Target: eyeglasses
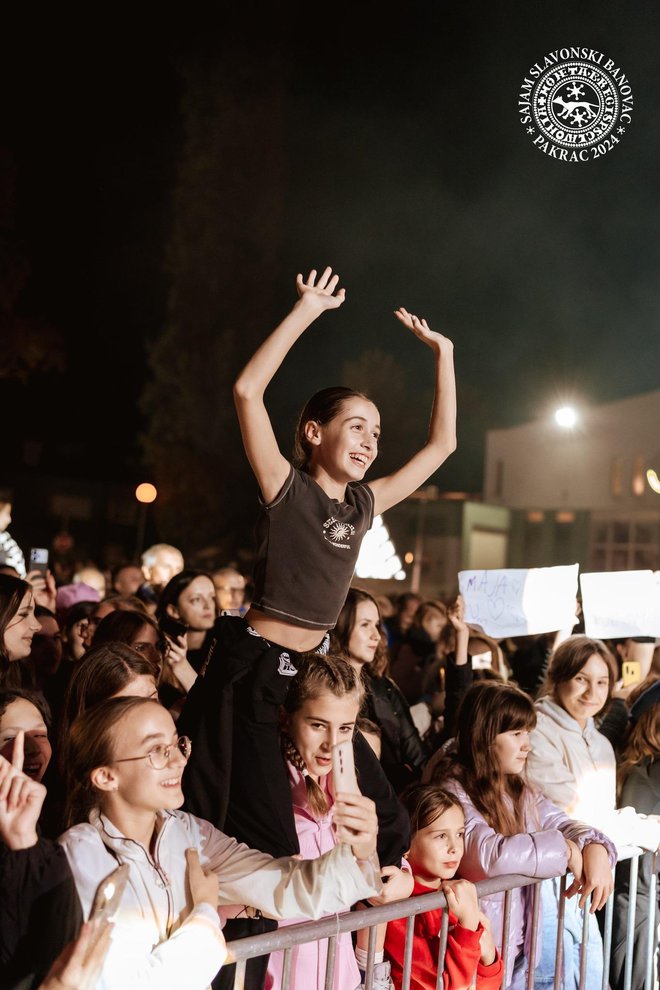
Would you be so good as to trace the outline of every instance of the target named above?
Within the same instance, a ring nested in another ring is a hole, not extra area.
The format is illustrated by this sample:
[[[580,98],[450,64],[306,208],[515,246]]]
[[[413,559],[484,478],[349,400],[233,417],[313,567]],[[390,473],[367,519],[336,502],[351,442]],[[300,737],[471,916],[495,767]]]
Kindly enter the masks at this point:
[[[160,744],[155,746],[146,754],[139,756],[114,760],[115,763],[120,762],[126,762],[144,759],[148,759],[152,767],[157,770],[163,770],[168,766],[172,751],[176,748],[187,761],[191,753],[192,747],[192,741],[186,736],[179,736],[174,743],[167,745]]]

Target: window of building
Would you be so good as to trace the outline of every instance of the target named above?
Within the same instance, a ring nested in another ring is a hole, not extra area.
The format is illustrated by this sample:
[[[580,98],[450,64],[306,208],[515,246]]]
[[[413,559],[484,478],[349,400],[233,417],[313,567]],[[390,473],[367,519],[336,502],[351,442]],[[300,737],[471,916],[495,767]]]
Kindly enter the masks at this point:
[[[660,569],[660,518],[640,520],[620,518],[594,520],[591,527],[590,539],[589,566],[593,571],[608,571],[650,569],[655,570]]]

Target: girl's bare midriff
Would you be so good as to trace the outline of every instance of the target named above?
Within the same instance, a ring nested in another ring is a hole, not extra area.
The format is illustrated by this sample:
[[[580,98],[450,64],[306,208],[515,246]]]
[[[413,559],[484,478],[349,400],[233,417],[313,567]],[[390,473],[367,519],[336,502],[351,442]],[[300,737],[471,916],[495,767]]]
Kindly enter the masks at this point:
[[[311,630],[300,627],[268,615],[254,608],[250,608],[245,617],[246,621],[266,640],[300,653],[314,650],[323,640],[326,630]]]

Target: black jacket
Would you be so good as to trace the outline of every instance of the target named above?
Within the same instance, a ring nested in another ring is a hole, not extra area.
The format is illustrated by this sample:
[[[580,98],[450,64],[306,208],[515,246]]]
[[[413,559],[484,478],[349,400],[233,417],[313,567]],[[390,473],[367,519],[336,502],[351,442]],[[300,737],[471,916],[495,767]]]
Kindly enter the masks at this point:
[[[211,644],[211,656],[203,676],[199,676],[189,694],[177,722],[178,731],[193,739],[192,753],[182,779],[186,809],[250,846],[277,857],[299,853],[288,777],[279,742],[279,714],[290,684],[289,666],[295,668],[297,654],[248,633],[244,618],[223,615],[215,622],[216,637]],[[370,746],[358,731],[354,740],[355,762],[363,792],[376,802],[379,823],[378,854],[382,865],[398,865],[409,844],[409,819]]]
[[[82,913],[72,874],[63,847],[54,841],[40,838],[34,846],[21,850],[10,850],[0,841],[0,990],[16,987],[37,987],[54,961],[66,945],[77,936],[82,922]]]
[[[406,785],[420,779],[422,770],[429,755],[411,715],[408,704],[397,684],[391,678],[384,676],[372,676],[367,674],[365,678],[367,689],[364,710],[365,716],[377,724],[381,730],[381,764],[386,775],[396,793],[400,793]]]

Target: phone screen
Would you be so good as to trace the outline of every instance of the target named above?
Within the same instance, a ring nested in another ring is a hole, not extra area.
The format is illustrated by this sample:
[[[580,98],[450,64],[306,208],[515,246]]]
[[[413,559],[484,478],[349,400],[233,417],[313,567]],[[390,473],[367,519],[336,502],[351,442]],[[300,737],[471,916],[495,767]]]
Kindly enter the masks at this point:
[[[44,574],[48,570],[49,558],[49,552],[47,548],[32,548],[30,551],[29,565],[28,570],[33,571],[37,570]]]
[[[122,864],[103,879],[97,888],[89,919],[111,920],[118,908],[128,879],[129,868],[127,864]]]
[[[641,679],[641,665],[639,661],[623,661],[622,668],[622,683],[624,687],[626,687],[638,684]]]

